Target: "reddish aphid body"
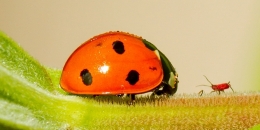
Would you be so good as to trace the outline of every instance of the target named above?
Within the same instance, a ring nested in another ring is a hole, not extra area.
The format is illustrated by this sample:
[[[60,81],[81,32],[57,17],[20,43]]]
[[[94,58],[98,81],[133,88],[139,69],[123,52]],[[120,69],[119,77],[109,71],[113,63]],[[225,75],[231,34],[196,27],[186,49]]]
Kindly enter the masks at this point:
[[[214,92],[218,92],[216,93],[220,94],[220,92],[224,92],[225,89],[231,88],[232,91],[234,92],[234,91],[231,86],[230,82],[226,83],[216,84],[215,85],[211,83],[205,75],[204,76],[211,85],[212,86],[206,85],[198,85],[201,86],[208,86],[212,88],[214,90],[210,93]],[[199,92],[201,96],[203,92],[200,91],[201,92]]]

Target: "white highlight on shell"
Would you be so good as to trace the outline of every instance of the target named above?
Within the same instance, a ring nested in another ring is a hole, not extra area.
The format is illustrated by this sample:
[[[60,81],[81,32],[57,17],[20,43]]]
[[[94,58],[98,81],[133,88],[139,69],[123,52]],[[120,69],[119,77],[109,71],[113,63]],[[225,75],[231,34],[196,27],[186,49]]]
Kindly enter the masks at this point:
[[[110,94],[110,92],[102,92],[102,94]]]
[[[98,69],[99,71],[100,72],[104,74],[106,74],[108,72],[109,68],[109,65],[108,67],[105,63],[102,67],[101,65]]]
[[[160,61],[160,55],[158,50],[154,50],[154,52]]]

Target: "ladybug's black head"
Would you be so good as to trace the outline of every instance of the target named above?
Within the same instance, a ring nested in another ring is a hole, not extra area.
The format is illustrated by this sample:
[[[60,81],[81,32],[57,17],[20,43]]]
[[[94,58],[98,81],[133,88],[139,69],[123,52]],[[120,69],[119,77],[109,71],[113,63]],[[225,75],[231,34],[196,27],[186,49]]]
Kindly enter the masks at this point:
[[[161,95],[166,94],[171,96],[172,95],[177,91],[177,86],[174,88],[172,87],[167,83],[163,81],[157,88],[158,89],[155,89],[154,93],[157,95]]]

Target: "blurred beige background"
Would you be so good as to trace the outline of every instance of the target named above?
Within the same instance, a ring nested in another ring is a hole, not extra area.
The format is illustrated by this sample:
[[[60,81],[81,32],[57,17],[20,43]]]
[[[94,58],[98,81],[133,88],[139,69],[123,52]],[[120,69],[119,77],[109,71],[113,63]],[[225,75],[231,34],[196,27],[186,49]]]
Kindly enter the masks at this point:
[[[191,0],[180,1],[172,0],[161,1],[157,0],[129,1],[115,0],[111,1],[79,0],[74,1],[68,0],[57,1],[51,0],[19,0],[15,1],[5,0],[0,0],[0,30],[5,32],[21,45],[21,46],[44,65],[61,69],[67,58],[81,43],[98,34],[113,30],[119,30],[129,32],[141,36],[156,45],[170,60],[178,72],[180,81],[178,93],[196,93],[203,89],[208,93],[212,89],[205,87],[195,87],[196,85],[205,84],[209,84],[203,76],[204,74],[210,79],[212,83],[221,83],[231,81],[232,88],[236,91],[253,91],[260,90],[260,80],[259,76],[260,56],[260,2],[257,0]],[[226,91],[231,92],[231,90]]]

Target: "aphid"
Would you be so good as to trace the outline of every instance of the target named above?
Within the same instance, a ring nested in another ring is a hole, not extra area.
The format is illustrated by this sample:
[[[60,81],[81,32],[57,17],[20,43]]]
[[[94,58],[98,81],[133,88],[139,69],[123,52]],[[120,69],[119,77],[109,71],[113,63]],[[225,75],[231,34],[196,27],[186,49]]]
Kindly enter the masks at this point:
[[[227,83],[215,84],[215,85],[211,83],[205,75],[204,76],[211,85],[212,86],[208,85],[197,85],[200,86],[208,86],[212,88],[214,90],[210,93],[214,92],[218,92],[216,93],[220,94],[220,92],[224,92],[225,89],[231,88],[233,92],[234,92],[234,91],[231,86],[230,81]],[[199,94],[200,94],[201,95],[203,94],[201,94],[200,93],[202,92],[200,90]]]

